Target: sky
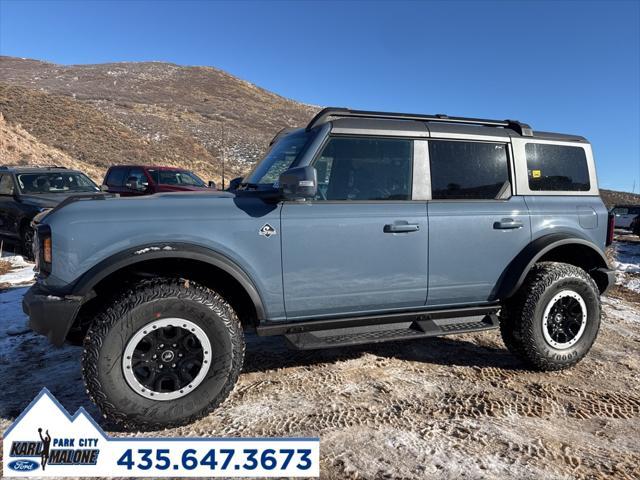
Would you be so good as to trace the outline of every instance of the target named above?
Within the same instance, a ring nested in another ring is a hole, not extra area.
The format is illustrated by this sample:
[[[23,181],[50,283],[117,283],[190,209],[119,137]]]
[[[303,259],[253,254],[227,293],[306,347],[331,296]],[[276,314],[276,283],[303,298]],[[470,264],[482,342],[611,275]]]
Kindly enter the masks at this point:
[[[30,1],[0,0],[0,54],[44,60],[61,64],[77,64],[125,61],[166,61],[184,65],[211,65],[286,97],[315,105],[503,119],[512,118],[531,124],[534,129],[583,135],[593,143],[600,187],[640,192],[640,1],[496,1],[334,2],[114,1]]]

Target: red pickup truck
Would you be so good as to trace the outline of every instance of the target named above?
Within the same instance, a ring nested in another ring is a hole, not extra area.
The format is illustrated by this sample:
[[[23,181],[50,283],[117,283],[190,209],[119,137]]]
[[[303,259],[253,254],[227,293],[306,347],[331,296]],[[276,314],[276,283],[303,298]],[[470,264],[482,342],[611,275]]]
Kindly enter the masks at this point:
[[[121,165],[110,167],[105,176],[101,190],[126,196],[147,195],[162,192],[197,191],[209,191],[215,188],[215,183],[211,181],[207,184],[191,171],[173,167],[134,165]]]

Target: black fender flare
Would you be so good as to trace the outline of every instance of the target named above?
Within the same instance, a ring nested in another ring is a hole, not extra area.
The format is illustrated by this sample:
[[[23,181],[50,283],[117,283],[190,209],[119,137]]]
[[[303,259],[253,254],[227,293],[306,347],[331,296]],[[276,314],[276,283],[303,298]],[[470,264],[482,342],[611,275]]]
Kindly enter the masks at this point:
[[[558,247],[572,244],[587,247],[592,250],[597,261],[596,269],[608,269],[608,262],[603,252],[595,245],[589,241],[567,233],[553,233],[538,238],[529,243],[511,262],[502,274],[493,291],[490,298],[492,300],[500,300],[511,297],[520,287],[533,266],[547,253]]]
[[[178,258],[196,260],[218,268],[230,275],[244,288],[254,304],[258,321],[265,320],[265,312],[264,305],[258,290],[250,276],[235,262],[225,255],[206,247],[186,243],[172,242],[160,242],[138,246],[122,251],[101,261],[86,272],[73,284],[72,295],[89,299],[95,286],[110,275],[126,267],[149,260]]]

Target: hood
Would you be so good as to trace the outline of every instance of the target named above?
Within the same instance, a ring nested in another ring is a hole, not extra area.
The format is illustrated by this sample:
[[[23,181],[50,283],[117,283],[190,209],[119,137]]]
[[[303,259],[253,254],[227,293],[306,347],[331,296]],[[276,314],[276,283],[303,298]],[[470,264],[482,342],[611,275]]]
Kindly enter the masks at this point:
[[[49,194],[24,195],[20,195],[19,200],[21,203],[41,208],[53,208],[66,199],[75,195],[82,195],[88,193],[100,195],[100,192],[87,192],[85,193],[77,193],[65,194],[61,193]]]

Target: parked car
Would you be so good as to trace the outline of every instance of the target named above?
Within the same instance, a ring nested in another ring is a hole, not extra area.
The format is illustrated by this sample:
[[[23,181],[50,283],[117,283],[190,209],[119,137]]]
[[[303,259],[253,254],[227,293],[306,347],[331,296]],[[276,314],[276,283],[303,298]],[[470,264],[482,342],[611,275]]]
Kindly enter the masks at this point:
[[[148,195],[161,192],[197,191],[209,191],[215,188],[215,183],[209,181],[208,185],[192,172],[188,170],[171,167],[134,165],[121,165],[110,167],[107,172],[103,184],[103,190],[123,196],[131,196]]]
[[[322,110],[306,127],[283,133],[235,192],[157,195],[153,198],[75,201],[47,215],[37,229],[38,279],[22,302],[33,329],[47,336],[54,345],[83,338],[82,364],[87,390],[107,418],[129,427],[161,428],[190,422],[214,410],[231,392],[243,365],[245,330],[255,330],[258,335],[283,335],[295,349],[315,349],[479,331],[500,328],[505,345],[530,369],[559,370],[573,366],[589,352],[600,326],[600,296],[616,279],[602,252],[613,236],[613,222],[599,195],[591,144],[581,136],[532,131],[527,124],[511,121],[329,109]]]
[[[631,223],[630,228],[633,234],[638,235],[640,236],[640,215],[639,215],[635,217]]]
[[[630,230],[632,222],[636,216],[640,215],[640,205],[616,205],[612,210],[612,212],[615,216],[615,227]]]
[[[29,259],[33,259],[33,236],[34,232],[30,225],[33,218],[41,212],[54,207],[71,195],[91,193],[95,194],[100,192],[98,186],[89,178],[81,172],[60,167],[46,167],[0,166],[0,236],[19,243],[23,255]]]

